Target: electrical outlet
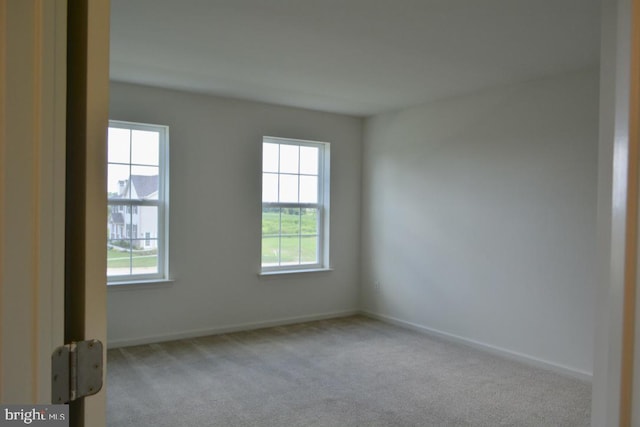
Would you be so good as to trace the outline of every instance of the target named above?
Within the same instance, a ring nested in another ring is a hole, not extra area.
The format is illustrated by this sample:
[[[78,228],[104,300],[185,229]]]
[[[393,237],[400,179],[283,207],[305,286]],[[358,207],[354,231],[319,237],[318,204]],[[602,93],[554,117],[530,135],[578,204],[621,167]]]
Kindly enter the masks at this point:
[[[374,289],[377,293],[378,292],[381,290],[381,285],[380,281],[375,281],[374,284]]]

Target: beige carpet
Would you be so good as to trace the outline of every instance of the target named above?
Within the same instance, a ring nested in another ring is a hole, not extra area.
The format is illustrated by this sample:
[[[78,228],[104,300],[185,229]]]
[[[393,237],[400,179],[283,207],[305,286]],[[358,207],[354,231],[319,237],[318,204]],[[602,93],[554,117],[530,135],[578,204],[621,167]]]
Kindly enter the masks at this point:
[[[297,427],[308,426],[347,427],[409,426],[589,426],[591,386],[587,383],[363,317],[357,316],[347,318],[112,350],[108,352],[108,427],[249,426]]]

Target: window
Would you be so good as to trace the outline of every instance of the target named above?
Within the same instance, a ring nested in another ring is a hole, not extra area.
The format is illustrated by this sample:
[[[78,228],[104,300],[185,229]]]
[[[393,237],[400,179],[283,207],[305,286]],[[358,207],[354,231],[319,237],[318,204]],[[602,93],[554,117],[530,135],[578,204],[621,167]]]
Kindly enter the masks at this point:
[[[162,126],[116,121],[110,121],[108,133],[108,222],[107,275],[109,283],[168,279],[167,247],[168,241],[168,127]]]
[[[262,165],[262,272],[268,272],[324,269],[329,267],[328,259],[329,203],[329,144],[325,143],[285,139],[270,137],[263,137]]]

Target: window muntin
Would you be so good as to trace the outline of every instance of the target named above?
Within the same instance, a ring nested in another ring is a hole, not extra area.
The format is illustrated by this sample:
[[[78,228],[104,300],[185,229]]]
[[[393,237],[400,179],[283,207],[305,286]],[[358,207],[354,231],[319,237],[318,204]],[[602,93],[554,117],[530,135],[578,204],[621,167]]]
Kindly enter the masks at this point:
[[[328,267],[327,257],[328,239],[328,191],[329,187],[328,162],[329,144],[325,143],[265,137],[263,141],[262,194],[262,247],[261,264],[263,272],[285,270],[304,270]]]
[[[163,126],[117,121],[110,121],[108,133],[108,178],[107,277],[109,283],[162,279],[168,279],[167,247],[168,239],[167,224],[168,202],[168,128]]]

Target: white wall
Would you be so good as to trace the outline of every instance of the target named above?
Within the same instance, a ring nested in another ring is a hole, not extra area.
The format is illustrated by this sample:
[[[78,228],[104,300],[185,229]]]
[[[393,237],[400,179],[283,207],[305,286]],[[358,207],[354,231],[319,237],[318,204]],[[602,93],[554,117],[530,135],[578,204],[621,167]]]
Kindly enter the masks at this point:
[[[594,69],[491,90],[373,117],[365,123],[363,169],[362,298],[365,311],[515,353],[587,376],[592,373],[595,290],[597,156],[598,140],[598,71]]]
[[[108,298],[108,337],[111,345],[145,342],[275,323],[298,318],[302,320],[358,310],[362,119],[345,116],[120,83],[111,83],[110,119],[169,125],[170,131],[170,251],[171,273],[175,281],[171,286],[110,288]],[[331,260],[334,271],[326,273],[298,274],[285,277],[259,278],[261,221],[261,142],[264,135],[331,142]]]

